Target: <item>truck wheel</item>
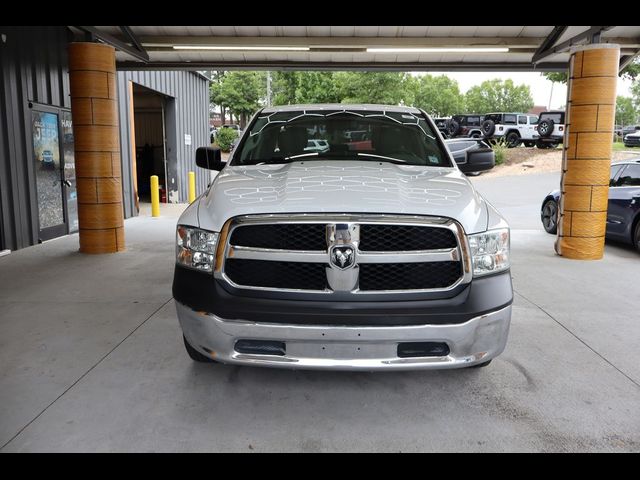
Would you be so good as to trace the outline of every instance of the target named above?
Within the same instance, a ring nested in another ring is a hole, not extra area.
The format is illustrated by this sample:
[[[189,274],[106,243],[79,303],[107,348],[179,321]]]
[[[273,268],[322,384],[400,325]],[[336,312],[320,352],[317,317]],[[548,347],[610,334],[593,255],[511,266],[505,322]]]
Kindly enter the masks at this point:
[[[506,139],[506,143],[508,148],[513,148],[517,147],[520,143],[520,137],[517,132],[512,131],[507,134]]]
[[[523,142],[525,146],[530,148],[535,146],[535,142],[531,141],[526,141],[524,142]]]
[[[558,206],[556,200],[548,200],[543,206],[541,214],[541,218],[544,228],[547,233],[553,234],[557,234],[558,210]]]
[[[482,368],[488,366],[492,361],[492,359],[491,359],[487,361],[479,364],[474,365],[467,368]]]
[[[197,362],[206,363],[217,363],[216,361],[202,354],[198,351],[193,348],[188,342],[185,336],[183,335],[184,344],[189,357],[193,360]]]
[[[640,219],[636,221],[635,233],[634,238],[634,244],[637,250],[640,251]]]
[[[481,128],[485,138],[490,137],[495,133],[496,125],[495,127],[495,122],[491,120],[485,120],[482,124]]]
[[[553,120],[549,119],[547,119],[540,121],[537,127],[538,132],[541,138],[542,137],[546,137],[550,136],[554,129],[555,124]]]

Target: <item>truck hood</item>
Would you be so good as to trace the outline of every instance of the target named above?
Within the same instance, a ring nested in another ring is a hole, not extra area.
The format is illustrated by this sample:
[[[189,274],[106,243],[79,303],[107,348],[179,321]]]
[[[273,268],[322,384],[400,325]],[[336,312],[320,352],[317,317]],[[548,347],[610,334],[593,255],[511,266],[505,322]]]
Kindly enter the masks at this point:
[[[458,169],[452,168],[397,165],[389,163],[354,161],[307,161],[280,165],[238,166],[227,166],[216,178],[211,188],[199,199],[198,216],[200,227],[218,232],[229,217],[251,214],[312,213],[372,213],[429,215],[453,218],[461,223],[467,233],[474,233],[487,230],[487,208],[483,199],[474,189],[469,181]]]

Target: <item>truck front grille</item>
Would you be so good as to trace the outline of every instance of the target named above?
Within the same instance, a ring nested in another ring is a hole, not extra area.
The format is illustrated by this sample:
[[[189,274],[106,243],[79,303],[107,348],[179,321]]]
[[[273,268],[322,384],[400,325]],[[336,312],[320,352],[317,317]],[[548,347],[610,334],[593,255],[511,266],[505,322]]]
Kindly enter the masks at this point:
[[[438,217],[328,214],[308,215],[294,215],[289,216],[261,215],[238,217],[227,222],[221,236],[221,246],[224,250],[223,260],[216,268],[216,277],[227,282],[236,288],[246,289],[279,290],[328,294],[340,292],[355,294],[446,291],[471,279],[470,262],[466,255],[466,241],[462,227],[452,220]]]
[[[359,289],[364,291],[429,289],[446,288],[452,285],[460,278],[462,273],[460,261],[446,261],[444,262],[404,263],[374,264],[364,264],[360,266]]]
[[[290,250],[323,250],[327,247],[325,234],[326,228],[326,224],[299,224],[291,223],[289,224],[276,224],[246,225],[236,228],[231,236],[230,242],[232,245],[249,247]]]
[[[440,249],[457,247],[457,242],[453,231],[443,228],[409,225],[366,224],[361,225],[359,249],[363,251],[406,251]]]
[[[324,290],[327,285],[325,269],[326,265],[317,263],[290,262],[234,259],[227,259],[225,267],[226,275],[236,284],[281,289]]]

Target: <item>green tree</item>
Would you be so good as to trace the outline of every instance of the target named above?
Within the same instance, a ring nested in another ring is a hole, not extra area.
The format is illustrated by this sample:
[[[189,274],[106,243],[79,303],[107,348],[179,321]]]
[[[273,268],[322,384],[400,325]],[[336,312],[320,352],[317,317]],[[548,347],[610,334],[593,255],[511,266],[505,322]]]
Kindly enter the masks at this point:
[[[444,75],[437,76],[425,75],[417,78],[415,82],[407,81],[407,87],[413,90],[413,105],[424,110],[431,115],[437,117],[449,116],[463,111],[464,107],[464,98],[459,89],[458,82]]]
[[[342,103],[367,103],[397,105],[404,103],[411,103],[412,99],[409,91],[403,88],[408,74],[400,72],[337,72],[334,76],[338,93]]]
[[[545,77],[548,80],[555,83],[559,83],[566,84],[568,79],[568,73],[569,72],[566,71],[562,72],[543,72],[541,75]]]
[[[475,86],[468,90],[465,96],[466,109],[468,113],[478,113],[480,114],[497,111],[508,111],[525,112],[532,108],[534,104],[531,94],[529,86],[525,85],[520,85],[516,86],[511,79],[503,80],[497,79],[493,79],[482,82],[480,86]]]
[[[640,59],[636,58],[633,62],[628,65],[620,74],[621,77],[634,81],[636,81],[640,75]]]
[[[616,106],[615,123],[622,125],[627,125],[635,123],[638,115],[638,113],[633,104],[632,98],[630,97],[618,96],[616,100]]]
[[[296,103],[296,92],[298,88],[300,72],[286,71],[275,71],[272,75],[272,105],[288,105]]]
[[[221,71],[211,71],[210,96],[210,102],[214,105],[220,106],[221,112],[222,123],[225,123],[226,119],[226,111],[227,105],[225,104],[225,100],[222,94],[222,83],[227,72]]]
[[[264,76],[261,72],[249,71],[235,71],[226,74],[221,84],[220,95],[221,101],[220,105],[224,105],[235,115],[240,118],[240,124],[244,127],[249,116],[259,109],[266,93],[265,86]]]
[[[299,72],[299,78],[298,87],[296,91],[296,103],[338,103],[342,100],[337,87],[333,72]]]

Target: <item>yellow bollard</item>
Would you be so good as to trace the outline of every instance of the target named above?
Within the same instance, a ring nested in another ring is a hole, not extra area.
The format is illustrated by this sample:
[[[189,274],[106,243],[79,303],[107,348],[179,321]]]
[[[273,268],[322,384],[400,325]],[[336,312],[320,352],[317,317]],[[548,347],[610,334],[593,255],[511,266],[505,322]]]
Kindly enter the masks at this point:
[[[159,180],[157,174],[150,177],[151,183],[151,193],[152,213],[152,217],[160,217],[159,194]]]
[[[188,199],[189,203],[193,203],[196,197],[196,187],[195,176],[195,172],[191,171],[188,173],[189,179],[189,184]]]

